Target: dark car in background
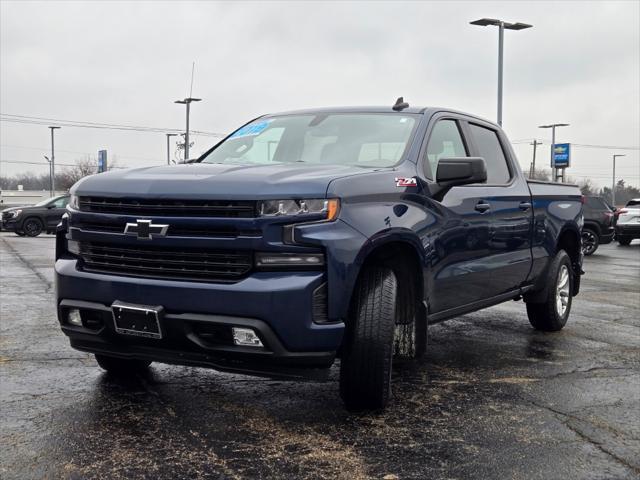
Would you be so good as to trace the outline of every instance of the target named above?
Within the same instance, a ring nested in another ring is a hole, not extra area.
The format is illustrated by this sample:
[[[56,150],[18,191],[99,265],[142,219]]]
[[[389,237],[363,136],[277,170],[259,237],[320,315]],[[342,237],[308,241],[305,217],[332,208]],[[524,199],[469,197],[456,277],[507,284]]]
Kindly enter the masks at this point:
[[[614,213],[611,209],[601,197],[593,196],[586,196],[584,206],[584,225],[582,231],[582,249],[585,256],[592,255],[597,249],[600,244],[608,244],[613,240],[615,232],[614,217]]]
[[[60,221],[62,216],[65,212],[69,199],[69,195],[62,195],[55,197],[46,199],[32,206],[14,207],[2,211],[2,221],[1,219],[2,230],[11,231],[15,232],[17,235],[35,237],[44,232],[49,233],[54,233],[57,225]]]

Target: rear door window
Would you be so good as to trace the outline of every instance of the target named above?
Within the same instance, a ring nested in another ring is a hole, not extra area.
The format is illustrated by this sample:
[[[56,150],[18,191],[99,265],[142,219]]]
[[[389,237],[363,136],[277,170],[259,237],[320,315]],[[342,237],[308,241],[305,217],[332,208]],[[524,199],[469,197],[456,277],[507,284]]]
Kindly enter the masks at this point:
[[[511,180],[511,175],[503,149],[500,142],[496,131],[488,128],[473,124],[469,124],[469,127],[480,156],[485,160],[487,171],[487,184],[507,184]]]

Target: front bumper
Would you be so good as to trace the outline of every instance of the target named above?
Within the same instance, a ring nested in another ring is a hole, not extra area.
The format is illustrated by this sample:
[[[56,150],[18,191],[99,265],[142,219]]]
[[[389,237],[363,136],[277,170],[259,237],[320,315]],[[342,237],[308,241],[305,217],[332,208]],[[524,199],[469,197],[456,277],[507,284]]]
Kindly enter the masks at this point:
[[[18,226],[18,221],[14,219],[9,219],[11,220],[3,220],[0,224],[0,230],[5,231],[9,231],[14,232],[17,230]]]
[[[76,269],[76,259],[59,258],[55,265],[59,320],[64,333],[70,337],[71,346],[80,350],[129,358],[139,358],[171,363],[206,366],[221,370],[270,375],[304,377],[314,370],[330,366],[342,341],[344,323],[340,322],[321,324],[313,322],[313,292],[326,280],[323,272],[258,272],[236,283],[228,284],[159,280],[83,272]],[[116,300],[128,303],[164,306],[166,313],[163,321],[167,334],[161,341],[116,334],[109,306]],[[265,346],[262,350],[225,343],[206,341],[193,327],[203,325],[229,329],[233,326],[249,326],[258,332]],[[102,318],[102,326],[97,330],[72,326],[67,322],[66,313],[70,307],[87,309]]]

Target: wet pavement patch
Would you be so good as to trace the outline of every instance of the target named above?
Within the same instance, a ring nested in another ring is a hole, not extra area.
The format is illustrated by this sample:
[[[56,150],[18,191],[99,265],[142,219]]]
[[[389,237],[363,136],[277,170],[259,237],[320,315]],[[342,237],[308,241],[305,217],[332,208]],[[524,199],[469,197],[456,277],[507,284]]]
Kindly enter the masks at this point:
[[[586,260],[582,294],[576,298],[567,328],[558,334],[536,333],[529,325],[522,302],[511,302],[431,327],[428,354],[420,362],[394,368],[393,401],[385,413],[354,414],[344,411],[338,393],[336,365],[327,381],[298,383],[227,374],[198,368],[153,364],[148,373],[121,380],[103,373],[90,355],[72,350],[56,323],[52,288],[53,237],[20,238],[2,232],[0,236],[1,271],[0,298],[0,388],[1,420],[0,477],[4,479],[41,478],[150,478],[296,478],[462,479],[466,478],[615,479],[640,478],[640,244],[603,246]]]

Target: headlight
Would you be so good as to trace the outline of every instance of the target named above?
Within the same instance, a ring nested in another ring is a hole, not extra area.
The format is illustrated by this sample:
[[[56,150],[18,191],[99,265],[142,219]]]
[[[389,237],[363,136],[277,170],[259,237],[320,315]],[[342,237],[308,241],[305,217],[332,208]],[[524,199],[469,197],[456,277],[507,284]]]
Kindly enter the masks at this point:
[[[327,221],[336,220],[339,210],[339,199],[302,199],[300,200],[272,200],[264,201],[259,204],[259,214],[262,216],[274,217],[275,216],[291,216],[307,214],[324,214]]]
[[[79,206],[78,197],[77,195],[71,195],[68,203],[69,208],[76,210],[79,210]]]
[[[20,210],[15,210],[8,212],[10,216],[10,218],[16,218],[21,214],[22,210],[18,209]]]

